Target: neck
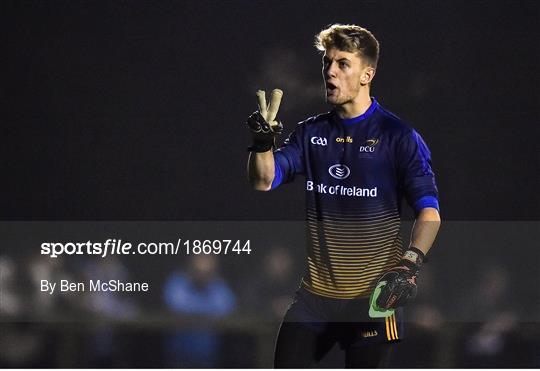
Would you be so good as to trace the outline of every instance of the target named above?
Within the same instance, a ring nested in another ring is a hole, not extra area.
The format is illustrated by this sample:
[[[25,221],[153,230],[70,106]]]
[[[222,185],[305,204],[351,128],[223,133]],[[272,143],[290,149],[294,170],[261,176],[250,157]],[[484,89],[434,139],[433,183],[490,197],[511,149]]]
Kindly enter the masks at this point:
[[[369,92],[369,89],[365,89],[367,90],[360,91],[358,95],[351,101],[342,105],[338,105],[334,106],[336,112],[339,117],[343,119],[348,119],[360,116],[366,112],[372,103]]]

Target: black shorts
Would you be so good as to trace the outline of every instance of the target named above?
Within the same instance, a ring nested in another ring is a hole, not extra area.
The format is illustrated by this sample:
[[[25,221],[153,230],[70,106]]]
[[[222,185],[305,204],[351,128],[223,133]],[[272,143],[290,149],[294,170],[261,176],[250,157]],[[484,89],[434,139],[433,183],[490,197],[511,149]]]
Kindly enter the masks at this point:
[[[397,308],[392,316],[385,318],[372,318],[368,316],[369,304],[369,298],[353,299],[336,299],[319,296],[301,287],[296,293],[293,301],[285,315],[283,322],[292,322],[299,323],[317,333],[326,335],[339,344],[342,349],[353,347],[360,347],[398,341],[404,339],[403,318],[403,308]]]

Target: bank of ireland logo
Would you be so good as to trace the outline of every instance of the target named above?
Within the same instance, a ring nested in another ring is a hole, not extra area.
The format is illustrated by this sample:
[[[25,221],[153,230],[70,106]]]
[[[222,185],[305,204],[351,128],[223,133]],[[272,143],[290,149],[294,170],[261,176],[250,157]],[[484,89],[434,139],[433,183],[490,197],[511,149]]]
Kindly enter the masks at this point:
[[[336,179],[343,179],[347,178],[350,174],[350,170],[346,165],[340,164],[336,164],[332,166],[331,166],[328,171],[331,176]]]
[[[375,148],[379,142],[379,139],[368,139],[364,144],[359,147],[359,152],[369,153],[373,153],[375,150]]]

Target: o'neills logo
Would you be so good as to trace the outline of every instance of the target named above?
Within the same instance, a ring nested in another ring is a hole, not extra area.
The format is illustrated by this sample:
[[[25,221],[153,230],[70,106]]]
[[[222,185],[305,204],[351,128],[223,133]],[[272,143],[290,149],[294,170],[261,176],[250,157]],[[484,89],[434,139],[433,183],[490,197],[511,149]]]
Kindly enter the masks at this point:
[[[312,181],[306,181],[306,191],[312,191],[318,193],[325,194],[346,196],[359,197],[377,197],[377,187],[371,188],[362,188],[354,186],[352,187],[345,187],[341,185],[328,185],[321,183],[317,184]]]
[[[378,334],[376,330],[371,330],[373,331],[364,331],[361,333],[362,337],[366,338],[369,337],[374,337],[378,335]]]
[[[338,137],[334,140],[338,143],[353,143],[353,138],[349,136],[344,137],[346,138],[340,137]]]
[[[359,152],[374,152],[375,150],[375,148],[379,142],[379,139],[368,139],[363,145],[359,147]]]

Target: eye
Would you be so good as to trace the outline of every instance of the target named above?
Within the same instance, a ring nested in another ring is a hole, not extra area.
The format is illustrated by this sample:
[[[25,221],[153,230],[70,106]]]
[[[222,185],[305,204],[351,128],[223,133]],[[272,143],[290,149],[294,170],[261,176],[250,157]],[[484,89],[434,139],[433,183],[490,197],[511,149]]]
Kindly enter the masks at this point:
[[[340,62],[339,63],[340,68],[345,69],[343,68],[348,68],[349,66],[347,62],[342,61]]]

